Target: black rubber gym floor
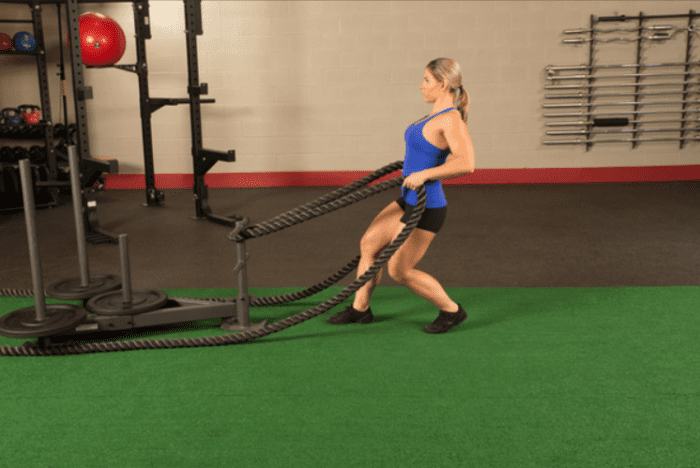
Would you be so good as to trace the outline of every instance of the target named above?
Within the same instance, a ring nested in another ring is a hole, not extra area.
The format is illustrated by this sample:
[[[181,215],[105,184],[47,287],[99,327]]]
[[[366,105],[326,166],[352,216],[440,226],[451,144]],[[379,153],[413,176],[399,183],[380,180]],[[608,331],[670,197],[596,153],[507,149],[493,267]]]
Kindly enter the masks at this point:
[[[588,287],[700,285],[700,251],[698,244],[700,229],[700,181],[673,182],[547,185],[445,186],[449,206],[446,223],[418,267],[434,276],[446,287]],[[225,288],[238,286],[232,270],[236,263],[236,247],[227,237],[232,228],[196,219],[192,190],[165,190],[165,203],[158,207],[146,207],[144,190],[110,190],[96,194],[100,227],[115,234],[128,233],[133,288]],[[317,283],[339,270],[359,253],[359,239],[376,214],[399,195],[398,189],[391,189],[369,199],[271,235],[247,241],[249,257],[249,287],[304,287]],[[247,216],[254,225],[333,191],[332,187],[297,187],[291,188],[210,189],[210,203],[217,214]],[[76,237],[70,196],[64,196],[60,207],[37,210],[37,222],[45,287],[60,280],[79,276]],[[0,288],[30,289],[32,282],[23,212],[0,214]],[[118,245],[87,245],[91,274],[120,274]],[[387,274],[380,285],[399,286]],[[354,278],[355,272],[337,284],[348,285]]]

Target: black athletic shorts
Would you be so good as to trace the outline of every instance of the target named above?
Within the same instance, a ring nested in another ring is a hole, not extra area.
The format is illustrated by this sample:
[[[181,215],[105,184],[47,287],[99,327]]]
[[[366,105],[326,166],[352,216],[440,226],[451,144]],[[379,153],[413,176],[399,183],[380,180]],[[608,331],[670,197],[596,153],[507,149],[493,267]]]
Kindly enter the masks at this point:
[[[439,208],[425,208],[417,227],[417,228],[436,233],[440,230],[446,218],[447,206]],[[400,221],[405,224],[407,223],[415,206],[407,204],[401,196],[397,201],[397,202],[404,212],[404,214]]]

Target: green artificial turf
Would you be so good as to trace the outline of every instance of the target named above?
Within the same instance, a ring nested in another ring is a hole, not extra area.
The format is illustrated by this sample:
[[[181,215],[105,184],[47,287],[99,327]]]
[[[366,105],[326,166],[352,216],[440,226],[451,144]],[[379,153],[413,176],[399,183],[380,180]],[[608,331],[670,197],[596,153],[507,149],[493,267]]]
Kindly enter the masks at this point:
[[[0,357],[0,467],[410,467],[700,467],[700,363],[698,341],[700,333],[700,287],[568,288],[447,288],[447,292],[469,312],[468,320],[445,335],[425,334],[422,328],[437,318],[437,309],[401,287],[378,287],[372,300],[375,324],[332,326],[324,319],[344,308],[350,300],[321,316],[246,344],[218,347],[131,351],[57,357]],[[217,319],[131,334],[120,339],[192,337],[225,334]],[[315,306],[342,290],[336,286],[316,296],[289,305],[251,308],[251,319],[277,321]],[[203,297],[236,296],[235,290],[165,290],[170,296]],[[0,316],[33,304],[33,299],[0,297]],[[256,296],[290,293],[291,288],[251,289]],[[18,346],[28,340],[0,337],[0,346]]]

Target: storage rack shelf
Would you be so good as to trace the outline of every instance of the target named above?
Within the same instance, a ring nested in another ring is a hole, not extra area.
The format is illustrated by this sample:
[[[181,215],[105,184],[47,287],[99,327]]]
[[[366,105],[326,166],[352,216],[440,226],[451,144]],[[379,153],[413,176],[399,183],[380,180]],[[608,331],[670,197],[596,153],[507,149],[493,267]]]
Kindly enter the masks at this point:
[[[565,144],[585,144],[588,151],[594,144],[607,143],[631,142],[633,150],[640,142],[655,141],[678,141],[682,150],[686,143],[700,141],[700,110],[691,107],[699,102],[693,99],[700,89],[700,60],[693,61],[693,46],[694,38],[700,30],[700,15],[691,9],[688,14],[648,15],[599,17],[591,15],[589,29],[565,30],[564,34],[582,34],[586,36],[563,41],[567,43],[589,44],[589,64],[578,66],[547,66],[547,80],[565,84],[544,86],[546,90],[565,91],[572,94],[555,94],[545,95],[545,99],[557,99],[557,105],[544,105],[545,108],[579,107],[586,110],[576,113],[545,114],[546,118],[561,118],[578,117],[577,121],[563,121],[545,124],[551,127],[579,127],[580,131],[549,131],[546,135],[581,135],[584,139],[574,140],[544,140],[544,144],[550,145]],[[685,34],[685,62],[644,63],[642,55],[645,43],[668,41],[678,34]],[[618,41],[636,42],[636,60],[635,64],[594,65],[595,44]],[[627,110],[618,112],[592,109],[614,104],[600,102],[593,99],[612,96],[630,96],[624,101],[615,104]],[[661,25],[650,25],[648,20],[687,19],[687,26]],[[616,27],[612,29],[596,29],[605,23],[625,23],[630,21],[635,22],[634,27]],[[679,133],[678,137],[662,136],[642,139],[636,136],[644,133]],[[593,139],[598,135],[617,135],[631,134],[631,139]],[[650,123],[665,125],[677,123],[677,127],[648,128],[641,125]],[[636,33],[635,37],[610,37],[613,32]],[[564,99],[578,99],[585,102],[572,105],[562,104]],[[593,127],[632,127],[620,130],[597,130]],[[668,81],[650,82],[646,78],[656,79],[660,77],[673,77]],[[672,96],[665,101],[656,99],[649,101],[648,96]],[[623,75],[608,73],[615,69],[630,69]],[[569,80],[584,80],[586,85],[569,85]],[[656,107],[652,110],[639,110],[644,106],[656,106],[667,105],[671,107]],[[562,75],[561,72],[575,72],[575,75]],[[665,113],[673,117],[659,120]],[[651,114],[653,120],[643,120]],[[681,104],[679,108],[672,107]]]

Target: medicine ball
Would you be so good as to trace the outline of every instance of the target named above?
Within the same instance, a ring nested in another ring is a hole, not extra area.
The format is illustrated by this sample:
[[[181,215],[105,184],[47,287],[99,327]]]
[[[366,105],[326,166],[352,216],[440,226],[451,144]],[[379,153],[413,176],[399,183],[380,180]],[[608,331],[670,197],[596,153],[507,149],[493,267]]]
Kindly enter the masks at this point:
[[[12,39],[9,35],[4,33],[0,33],[0,51],[11,51],[13,47],[12,43]]]
[[[126,40],[124,32],[117,22],[110,17],[101,13],[91,12],[79,15],[79,21],[81,52],[83,64],[89,66],[104,66],[116,64],[122,57],[126,48]]]
[[[22,31],[15,34],[13,38],[13,43],[16,50],[24,52],[30,52],[35,50],[37,45],[36,40],[33,35],[25,31]]]

